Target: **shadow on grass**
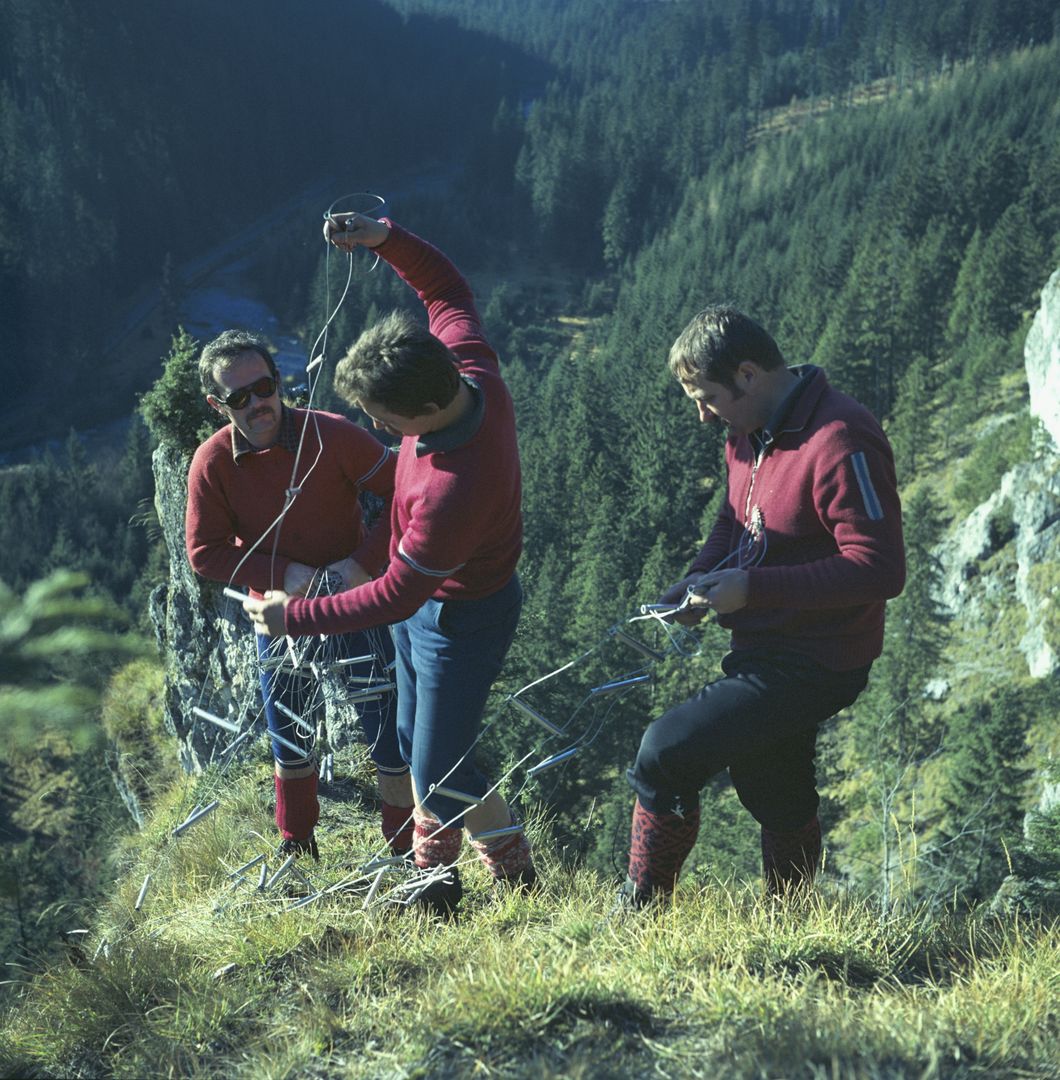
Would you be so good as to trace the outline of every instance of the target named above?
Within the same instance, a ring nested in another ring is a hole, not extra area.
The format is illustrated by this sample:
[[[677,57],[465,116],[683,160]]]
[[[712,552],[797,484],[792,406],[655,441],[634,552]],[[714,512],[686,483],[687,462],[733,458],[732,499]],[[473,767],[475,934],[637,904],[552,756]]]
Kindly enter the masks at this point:
[[[592,1063],[592,1076],[629,1076],[632,1061],[645,1053],[645,1039],[662,1034],[662,1024],[648,1009],[627,999],[572,994],[558,999],[531,1015],[510,1014],[511,1025],[499,1030],[494,1016],[492,1022],[476,1027],[473,1018],[463,1018],[448,1031],[439,1033],[437,1042],[422,1061],[423,1077],[472,1075],[477,1063],[484,1062],[504,1076],[564,1076],[573,1059]]]

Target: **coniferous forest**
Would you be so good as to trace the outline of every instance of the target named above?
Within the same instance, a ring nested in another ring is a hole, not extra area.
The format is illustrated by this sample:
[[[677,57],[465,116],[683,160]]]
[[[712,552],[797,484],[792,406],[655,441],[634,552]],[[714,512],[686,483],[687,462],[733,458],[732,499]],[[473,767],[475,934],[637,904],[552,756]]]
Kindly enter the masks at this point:
[[[711,524],[724,486],[721,432],[700,423],[665,366],[669,345],[694,312],[711,302],[732,301],[772,331],[790,364],[814,363],[880,418],[896,451],[910,571],[904,594],[889,604],[886,649],[861,700],[824,731],[817,756],[829,877],[879,910],[968,910],[990,901],[1013,872],[1058,884],[1060,815],[1033,815],[1060,748],[1057,676],[1032,677],[1019,651],[1026,618],[1015,597],[1012,510],[998,510],[977,578],[1000,583],[976,607],[949,604],[942,545],[1017,463],[1032,460],[1042,440],[1028,411],[1022,349],[1044,284],[1060,264],[1060,10],[1052,0],[686,0],[535,0],[519,5],[456,0],[92,4],[0,0],[0,362],[7,387],[0,448],[22,456],[0,471],[2,619],[0,682],[37,694],[60,682],[86,688],[80,719],[14,741],[0,814],[0,937],[6,957],[33,968],[47,960],[69,905],[114,880],[114,839],[130,829],[103,765],[140,712],[156,726],[162,674],[153,660],[147,596],[168,570],[152,507],[151,448],[161,438],[192,447],[203,420],[178,369],[193,365],[195,347],[174,322],[147,338],[134,318],[144,303],[164,313],[187,283],[179,269],[313,189],[320,204],[261,228],[252,273],[259,294],[308,348],[335,300],[336,278],[318,239],[319,212],[346,190],[396,191],[388,213],[450,253],[472,283],[516,401],[524,481],[523,622],[495,696],[484,753],[501,768],[524,755],[524,732],[507,722],[503,697],[604,642],[574,676],[552,680],[540,707],[565,718],[581,710],[587,689],[630,666],[606,632],[683,574]],[[632,797],[624,776],[646,722],[715,675],[726,635],[705,625],[694,658],[665,666],[652,685],[602,709],[592,744],[524,796],[522,812],[548,821],[563,867],[615,879],[623,867]],[[61,570],[81,571],[109,641],[99,663],[59,648],[30,673],[16,656],[35,582]],[[723,777],[704,796],[704,826],[684,878],[756,878],[758,831]],[[399,282],[364,265],[329,332],[343,347],[388,308],[417,305]],[[93,452],[79,433],[132,415],[124,441]],[[1049,562],[1036,571],[1055,596],[1060,568]],[[147,366],[125,363],[136,337]]]

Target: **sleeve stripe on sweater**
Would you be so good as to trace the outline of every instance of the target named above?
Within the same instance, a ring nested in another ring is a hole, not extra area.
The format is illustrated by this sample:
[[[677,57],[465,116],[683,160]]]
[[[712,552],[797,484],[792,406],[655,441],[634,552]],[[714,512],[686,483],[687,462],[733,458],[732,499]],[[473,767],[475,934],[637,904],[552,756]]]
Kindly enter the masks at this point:
[[[866,513],[870,520],[877,521],[882,520],[884,516],[883,508],[873,484],[864,452],[859,451],[851,455],[851,461],[865,506]]]
[[[403,542],[399,542],[398,551],[399,557],[409,566],[414,570],[418,572],[429,576],[441,578],[448,578],[462,568],[465,564],[462,563],[455,567],[450,569],[436,570],[425,567],[417,562],[404,550]]]
[[[376,463],[364,475],[357,479],[356,485],[361,486],[371,479],[388,460],[393,451],[389,448],[384,447],[382,455]]]

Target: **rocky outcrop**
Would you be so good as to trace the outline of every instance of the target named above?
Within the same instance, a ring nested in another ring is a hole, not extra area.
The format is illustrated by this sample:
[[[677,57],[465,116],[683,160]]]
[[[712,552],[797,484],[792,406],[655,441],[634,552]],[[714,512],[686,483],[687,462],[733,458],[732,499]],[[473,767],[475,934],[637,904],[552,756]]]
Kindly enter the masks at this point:
[[[1037,417],[1051,438],[1054,451],[1060,448],[1060,270],[1056,270],[1042,291],[1041,304],[1028,336],[1025,348],[1025,363],[1030,393],[1030,412]]]
[[[940,598],[957,627],[993,627],[998,612],[1009,613],[1015,599],[1023,623],[997,642],[999,652],[1013,639],[1032,679],[1055,678],[1060,667],[1060,269],[1042,290],[1041,304],[1025,342],[1024,361],[1029,390],[1029,411],[1040,423],[1034,433],[1029,460],[1016,463],[974,511],[953,526],[937,551],[942,571]],[[1008,915],[1019,912],[1053,915],[1060,913],[1060,887],[1053,853],[1040,854],[1037,836],[1042,823],[1058,820],[1058,785],[1047,764],[1038,764],[1034,778],[1039,804],[1025,819],[1023,849],[1011,854],[1012,872],[1005,879],[991,905],[996,913]],[[982,438],[1005,438],[1005,427],[1018,418],[1000,416]],[[988,665],[994,658],[982,656],[975,662]]]
[[[196,577],[187,560],[184,539],[188,460],[181,452],[163,443],[154,452],[155,506],[169,555],[169,580],[155,589],[151,596],[151,617],[166,672],[164,722],[177,740],[180,763],[186,771],[194,772],[219,759],[237,736],[202,719],[192,712],[194,705],[232,722],[244,731],[252,727],[264,738],[264,724],[254,636],[238,602],[225,597],[222,586]],[[356,707],[343,699],[342,689],[330,685],[331,676],[323,675],[324,730],[329,748],[335,751],[359,740]],[[243,741],[237,755],[254,744],[253,738]]]
[[[151,596],[151,616],[166,674],[164,722],[177,740],[180,763],[187,772],[198,771],[220,754],[233,739],[233,735],[195,716],[190,710],[196,705],[245,728],[260,709],[260,693],[256,670],[256,651],[252,634],[238,605],[224,597],[221,586],[198,579],[188,563],[184,542],[184,517],[187,498],[188,459],[175,448],[162,443],[154,452],[155,506],[169,556],[169,581],[156,587]]]
[[[1015,465],[1003,478],[997,489],[965,519],[956,523],[937,550],[943,572],[939,598],[954,618],[966,624],[980,620],[984,606],[1006,602],[1013,591],[1025,614],[1025,629],[1018,644],[1032,678],[1051,677],[1060,665],[1060,271],[1056,271],[1042,293],[1042,303],[1028,335],[1025,350],[1025,364],[1030,391],[1030,411],[1044,425],[1036,434],[1032,460]],[[1015,564],[1014,578],[982,579],[979,565],[996,551],[1011,543]],[[1003,437],[1003,429],[991,432],[990,438]]]

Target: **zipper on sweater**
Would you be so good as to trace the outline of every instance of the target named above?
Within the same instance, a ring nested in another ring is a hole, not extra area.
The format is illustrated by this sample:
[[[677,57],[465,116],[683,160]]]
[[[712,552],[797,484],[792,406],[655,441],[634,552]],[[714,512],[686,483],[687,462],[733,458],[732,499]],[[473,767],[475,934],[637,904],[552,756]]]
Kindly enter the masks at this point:
[[[753,517],[751,503],[755,481],[757,476],[758,469],[772,446],[773,440],[772,436],[767,432],[768,442],[764,442],[761,447],[756,447],[753,441],[751,445],[754,459],[745,501],[744,518],[744,529],[749,528]]]

